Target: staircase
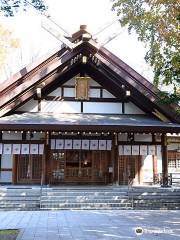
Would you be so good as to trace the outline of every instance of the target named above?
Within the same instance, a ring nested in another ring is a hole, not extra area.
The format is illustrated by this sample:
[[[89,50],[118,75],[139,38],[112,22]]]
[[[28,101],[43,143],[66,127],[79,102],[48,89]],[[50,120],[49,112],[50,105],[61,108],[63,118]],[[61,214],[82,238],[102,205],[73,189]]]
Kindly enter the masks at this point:
[[[159,210],[163,209],[172,210],[179,210],[180,208],[180,188],[164,188],[158,187],[160,188],[154,187],[133,187],[130,193],[129,194],[130,196],[133,200],[133,208],[136,209],[142,210],[146,209],[151,210]]]
[[[104,209],[108,210],[117,209],[132,209],[132,204],[128,196],[127,188],[125,189],[122,188],[104,187],[101,186],[95,187],[88,186],[84,188],[82,187],[75,187],[67,188],[69,187],[53,188],[46,188],[42,189],[42,194],[41,199],[40,208],[44,210],[55,209],[78,209],[85,210],[89,209],[93,210],[98,209]]]
[[[106,186],[70,186],[48,187],[41,188],[37,186],[2,186],[0,189],[0,210],[39,210],[78,209],[100,210],[131,209],[144,210],[142,209],[155,210],[165,209],[174,210],[180,210],[180,188],[176,187],[176,188],[146,187],[137,187],[129,188],[126,186],[122,187]]]
[[[11,187],[3,186],[5,187],[0,187],[0,210],[39,210],[40,194],[40,188],[38,187],[28,187],[18,186],[20,187],[10,186]]]

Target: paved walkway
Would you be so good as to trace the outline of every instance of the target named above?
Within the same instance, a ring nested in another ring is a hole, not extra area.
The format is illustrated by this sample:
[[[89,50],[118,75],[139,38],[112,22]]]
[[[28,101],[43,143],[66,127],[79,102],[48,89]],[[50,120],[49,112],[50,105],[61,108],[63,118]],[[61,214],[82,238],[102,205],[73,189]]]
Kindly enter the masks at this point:
[[[96,211],[91,210],[87,211],[40,211],[26,212],[24,211],[0,212],[0,229],[20,229],[21,231],[18,240],[49,240],[47,239],[56,240],[94,240],[98,239],[105,240],[123,239],[124,240],[133,239],[144,240],[148,239],[155,240],[163,240],[180,239],[180,211],[124,211],[120,210],[106,211]],[[134,230],[138,227],[140,227],[144,230],[142,235],[137,235]]]

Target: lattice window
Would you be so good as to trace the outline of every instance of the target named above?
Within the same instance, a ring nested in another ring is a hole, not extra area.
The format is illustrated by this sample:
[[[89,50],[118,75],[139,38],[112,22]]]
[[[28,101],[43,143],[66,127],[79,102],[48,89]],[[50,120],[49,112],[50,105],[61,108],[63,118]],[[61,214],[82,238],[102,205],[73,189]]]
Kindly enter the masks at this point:
[[[180,159],[177,159],[176,164],[177,164],[177,168],[180,168]]]
[[[176,168],[176,159],[168,159],[168,167],[171,168]]]
[[[169,151],[168,154],[168,167],[171,168],[180,168],[180,153],[173,151]]]

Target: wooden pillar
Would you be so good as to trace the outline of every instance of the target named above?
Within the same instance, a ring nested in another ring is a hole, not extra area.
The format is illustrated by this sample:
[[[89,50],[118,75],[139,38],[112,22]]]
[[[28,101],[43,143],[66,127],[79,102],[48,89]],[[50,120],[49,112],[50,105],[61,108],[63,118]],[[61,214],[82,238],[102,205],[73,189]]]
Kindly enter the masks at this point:
[[[44,152],[43,167],[42,169],[43,181],[42,183],[45,184],[49,184],[49,180],[50,164],[50,140],[51,134],[48,132],[46,132],[45,135],[45,147]]]
[[[115,134],[114,135],[112,143],[112,156],[113,172],[113,183],[117,183],[118,181],[118,177],[119,179],[118,174],[118,138],[117,140],[118,136],[119,135]]]
[[[153,181],[155,184],[156,177],[158,172],[157,167],[157,156],[156,155],[152,155],[153,165]]]
[[[12,175],[12,182],[13,184],[17,184],[17,163],[19,155],[13,155],[13,160]]]
[[[162,186],[166,186],[164,187],[168,186],[168,162],[167,147],[167,141],[165,133],[164,135],[163,133],[161,137],[162,151]]]

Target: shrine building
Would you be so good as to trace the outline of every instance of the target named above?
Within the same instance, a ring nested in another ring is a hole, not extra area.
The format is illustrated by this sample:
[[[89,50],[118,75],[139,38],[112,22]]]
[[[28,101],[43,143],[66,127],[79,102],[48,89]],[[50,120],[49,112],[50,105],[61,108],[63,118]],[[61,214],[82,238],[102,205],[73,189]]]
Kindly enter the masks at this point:
[[[8,80],[2,83],[0,87],[0,183],[17,184],[49,184],[53,185],[68,184],[107,184],[127,185],[130,179],[134,185],[153,184],[157,174],[162,174],[162,185],[168,185],[168,175],[171,170],[180,172],[180,150],[179,145],[180,117],[177,113],[179,106],[174,104],[168,105],[163,103],[160,98],[159,91],[155,86],[104,47],[100,47],[87,30],[85,25],[82,25],[79,31],[73,34],[70,40],[74,45],[72,50],[64,45],[49,55],[34,63],[24,68]]]

